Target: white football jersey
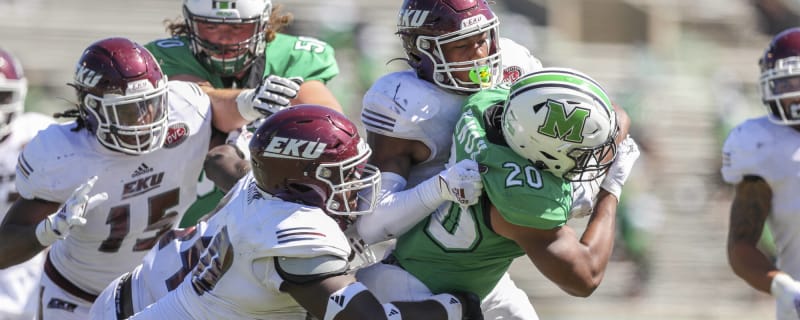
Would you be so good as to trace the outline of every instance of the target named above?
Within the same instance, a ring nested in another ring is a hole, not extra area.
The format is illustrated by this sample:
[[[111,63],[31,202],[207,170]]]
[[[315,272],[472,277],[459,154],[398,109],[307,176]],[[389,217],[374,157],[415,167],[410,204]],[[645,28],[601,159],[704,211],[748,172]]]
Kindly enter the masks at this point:
[[[211,133],[211,111],[209,98],[193,83],[173,81],[169,83],[169,116],[168,135],[162,148],[148,154],[133,156],[109,150],[100,144],[94,134],[85,129],[73,132],[74,122],[48,127],[28,144],[19,159],[17,169],[17,188],[22,197],[29,199],[37,198],[63,204],[76,188],[95,175],[99,177],[90,194],[107,192],[108,199],[86,213],[87,225],[74,229],[65,240],[57,241],[50,247],[50,259],[61,274],[84,291],[95,294],[101,292],[114,278],[134,268],[162,234],[176,226],[187,208],[195,199],[195,188],[209,144]]]
[[[772,191],[772,212],[768,215],[767,223],[772,232],[778,254],[777,267],[786,272],[796,279],[800,278],[800,214],[800,199],[797,195],[800,185],[800,132],[788,126],[774,124],[764,117],[745,121],[731,131],[723,147],[723,161],[721,171],[725,181],[732,184],[738,184],[747,175],[759,176],[767,182]]]
[[[18,156],[28,142],[39,132],[55,122],[51,117],[37,113],[23,113],[10,123],[11,133],[5,140],[0,141],[0,222],[4,218],[11,205],[19,196],[14,182],[16,174],[15,168]],[[35,303],[28,303],[38,291],[39,278],[42,272],[42,267],[44,260],[44,253],[40,253],[24,263],[0,270],[0,319],[15,319],[17,315],[27,314],[30,319],[35,315]]]
[[[407,181],[407,188],[410,188],[442,171],[448,159],[455,124],[461,115],[461,109],[468,95],[457,94],[439,87],[432,83],[419,78],[412,69],[388,74],[378,79],[364,95],[361,119],[368,132],[401,139],[422,141],[431,151],[429,159],[411,168]],[[541,62],[530,54],[530,51],[509,39],[501,38],[503,83],[511,82],[542,67]]]
[[[252,173],[248,173],[230,192],[230,200],[209,221],[203,237],[207,239],[207,250],[201,253],[198,264],[176,289],[137,315],[133,319],[278,319],[284,316],[290,319],[304,319],[306,312],[290,295],[279,290],[283,280],[274,268],[274,257],[289,257],[302,258],[331,255],[347,259],[350,254],[349,244],[337,223],[319,208],[284,201],[259,191]],[[160,268],[160,262],[155,260],[153,266]]]

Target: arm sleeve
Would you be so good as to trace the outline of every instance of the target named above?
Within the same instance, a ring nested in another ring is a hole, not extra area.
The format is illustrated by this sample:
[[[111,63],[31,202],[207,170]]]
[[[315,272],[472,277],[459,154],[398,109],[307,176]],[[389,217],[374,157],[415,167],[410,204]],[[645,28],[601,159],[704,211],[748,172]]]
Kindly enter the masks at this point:
[[[389,172],[383,172],[381,176],[382,186],[377,207],[372,214],[360,216],[357,221],[357,229],[359,234],[368,245],[394,238],[409,230],[435,210],[436,206],[432,208],[430,203],[426,204],[421,195],[420,188],[424,188],[428,184],[424,182],[411,189],[401,190],[406,186],[406,181],[402,176]]]

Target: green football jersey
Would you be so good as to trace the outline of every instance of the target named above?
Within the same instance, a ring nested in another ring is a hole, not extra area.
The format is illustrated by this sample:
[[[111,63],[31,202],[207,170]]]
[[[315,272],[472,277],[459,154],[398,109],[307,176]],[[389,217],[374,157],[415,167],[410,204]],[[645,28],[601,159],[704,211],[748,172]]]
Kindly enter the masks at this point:
[[[483,299],[494,287],[514,259],[526,253],[514,242],[493,232],[489,224],[490,203],[494,205],[506,220],[514,224],[539,229],[551,229],[566,224],[571,203],[571,185],[560,178],[536,168],[526,159],[513,152],[502,140],[498,123],[488,123],[485,114],[503,103],[509,93],[507,89],[493,89],[479,92],[470,97],[464,106],[462,115],[456,125],[450,163],[470,158],[479,163],[484,190],[484,194],[478,203],[464,210],[453,202],[448,202],[399,238],[394,253],[402,267],[417,277],[435,293],[463,290],[476,293]]]
[[[275,75],[283,77],[302,77],[305,81],[316,80],[326,83],[338,74],[339,70],[334,55],[334,49],[325,42],[310,37],[294,36],[279,33],[265,48],[263,75]],[[155,57],[166,75],[190,74],[207,80],[216,88],[225,88],[225,84],[220,76],[209,71],[193,55],[189,38],[182,36],[152,41],[145,46]],[[199,177],[198,198],[186,212],[179,227],[187,227],[195,224],[197,220],[214,208],[224,195],[222,191],[215,187],[203,172]],[[258,85],[242,83],[251,77],[247,76],[233,85],[241,88]],[[256,62],[253,66],[261,64]]]
[[[334,55],[334,49],[325,42],[310,37],[294,36],[278,33],[274,40],[268,43],[265,50],[264,75],[275,75],[283,77],[302,77],[305,81],[316,80],[326,83],[338,74],[339,70]],[[224,84],[220,76],[212,73],[204,68],[200,61],[195,58],[191,50],[189,37],[177,37],[156,40],[144,45],[154,55],[166,75],[187,74],[194,75],[207,80],[216,88],[223,88]]]

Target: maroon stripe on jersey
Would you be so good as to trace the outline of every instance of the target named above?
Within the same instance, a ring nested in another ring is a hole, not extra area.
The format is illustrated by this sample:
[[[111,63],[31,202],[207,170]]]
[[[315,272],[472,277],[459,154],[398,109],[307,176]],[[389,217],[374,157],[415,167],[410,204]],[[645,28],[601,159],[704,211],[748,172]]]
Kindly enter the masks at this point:
[[[48,254],[46,258],[44,271],[47,276],[58,286],[65,291],[72,295],[82,299],[93,303],[96,300],[97,296],[87,292],[81,289],[76,286],[62,275],[53,265],[50,259]]]
[[[298,227],[296,228],[292,228],[277,230],[276,235],[279,240],[278,243],[280,244],[297,241],[308,240],[313,240],[327,237],[326,234],[318,231],[314,228],[308,227]]]

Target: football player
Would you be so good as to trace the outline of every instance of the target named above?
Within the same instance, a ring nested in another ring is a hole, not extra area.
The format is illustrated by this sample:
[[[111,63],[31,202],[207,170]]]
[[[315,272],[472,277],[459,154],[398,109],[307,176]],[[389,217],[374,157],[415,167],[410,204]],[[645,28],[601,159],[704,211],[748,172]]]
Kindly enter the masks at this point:
[[[800,260],[800,222],[797,215],[800,199],[795,194],[800,188],[800,182],[794,172],[800,168],[796,158],[800,146],[800,28],[790,28],[776,35],[766,49],[759,62],[761,71],[760,80],[762,99],[768,113],[764,116],[747,120],[735,127],[729,134],[722,150],[723,158],[721,170],[724,180],[734,185],[736,192],[731,206],[727,245],[729,263],[736,274],[754,288],[765,293],[770,293],[775,297],[777,319],[798,319],[800,315]],[[777,252],[777,262],[770,259],[756,247],[766,223],[772,232]]]
[[[23,148],[39,131],[54,123],[53,118],[38,113],[24,112],[24,104],[27,91],[27,81],[24,75],[22,67],[18,60],[8,51],[0,48],[0,156],[0,203],[0,221],[4,217],[9,208],[19,196],[14,183],[16,175],[15,169],[17,158]],[[35,295],[38,291],[39,280],[42,270],[41,266],[44,261],[44,253],[33,256],[30,260],[0,271],[0,318],[13,320],[24,319],[31,319],[35,316],[36,300]]]
[[[362,217],[357,224],[359,233],[367,243],[374,243],[397,237],[442,205],[452,200],[467,205],[475,203],[481,192],[480,178],[477,172],[477,165],[472,159],[465,159],[444,170],[450,151],[454,126],[461,113],[461,108],[469,95],[484,89],[514,81],[524,74],[540,69],[542,64],[525,48],[498,34],[498,19],[486,1],[440,0],[405,0],[398,15],[397,30],[406,54],[406,60],[411,69],[386,75],[376,81],[364,96],[361,118],[368,134],[366,138],[375,151],[371,161],[382,170],[381,202],[373,215]],[[487,315],[536,319],[535,312],[526,293],[517,287],[506,274],[484,303],[492,309]]]
[[[471,96],[462,110],[462,115],[455,124],[454,143],[449,165],[469,158],[480,164],[484,195],[473,205],[465,206],[450,202],[438,207],[433,214],[399,237],[395,249],[383,262],[360,270],[356,276],[382,300],[409,300],[448,290],[464,290],[477,293],[483,301],[482,307],[488,319],[537,319],[536,314],[500,313],[510,311],[508,292],[497,290],[507,278],[507,271],[514,258],[526,255],[543,274],[569,294],[584,297],[590,295],[601,282],[613,246],[616,206],[622,187],[638,155],[638,149],[632,139],[623,140],[617,153],[618,124],[614,106],[601,87],[588,76],[570,69],[544,68],[517,80],[510,86],[484,90]],[[571,182],[591,181],[602,179],[596,204],[586,230],[580,238],[566,223],[570,216],[572,197]]]
[[[366,163],[372,151],[360,137],[356,126],[343,115],[329,108],[315,105],[300,105],[278,112],[266,119],[256,132],[249,146],[253,169],[232,188],[210,218],[194,227],[174,232],[163,238],[136,270],[119,278],[105,290],[93,313],[94,319],[125,319],[135,312],[131,319],[306,319],[306,310],[319,319],[482,319],[477,298],[473,298],[471,314],[457,296],[449,294],[437,295],[416,303],[402,302],[381,304],[349,271],[350,246],[342,230],[356,216],[369,214],[374,207],[380,180],[379,169]]]
[[[193,198],[198,176],[208,149],[213,127],[221,131],[231,131],[247,123],[241,115],[222,110],[193,82],[168,81],[153,56],[144,47],[125,38],[106,38],[93,43],[84,50],[76,65],[73,83],[77,98],[77,108],[64,114],[76,117],[75,121],[49,126],[25,146],[16,166],[16,185],[21,196],[9,210],[0,228],[0,269],[24,262],[49,247],[45,262],[39,311],[42,319],[85,319],[95,298],[112,280],[137,265],[162,234],[175,227]]]
[[[155,56],[166,75],[172,79],[200,83],[215,103],[225,104],[229,111],[237,108],[251,121],[265,116],[290,104],[311,103],[327,106],[341,112],[341,106],[325,84],[339,73],[332,46],[312,37],[287,35],[279,32],[292,20],[290,15],[282,13],[279,5],[273,7],[272,0],[249,0],[227,1],[203,0],[183,0],[183,20],[169,22],[167,27],[172,37],[155,40],[145,45]],[[197,200],[189,209],[181,226],[193,226],[197,219],[214,208],[223,195],[203,173],[198,184]],[[220,147],[210,150],[209,165],[226,166],[227,162],[239,159],[234,148],[221,142],[227,137],[219,133],[214,136],[213,144]],[[263,106],[257,113],[249,105],[255,100]],[[244,172],[235,177],[240,178]]]

